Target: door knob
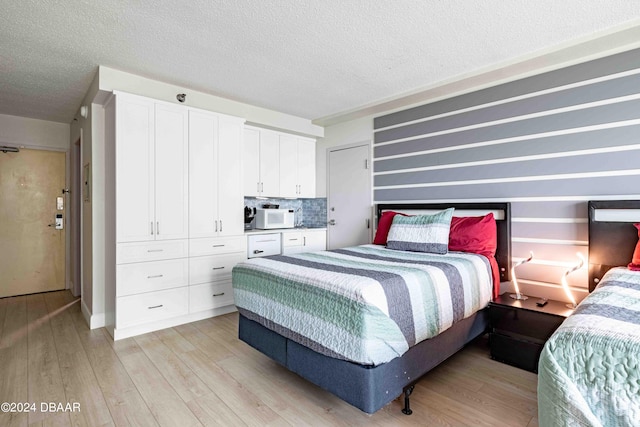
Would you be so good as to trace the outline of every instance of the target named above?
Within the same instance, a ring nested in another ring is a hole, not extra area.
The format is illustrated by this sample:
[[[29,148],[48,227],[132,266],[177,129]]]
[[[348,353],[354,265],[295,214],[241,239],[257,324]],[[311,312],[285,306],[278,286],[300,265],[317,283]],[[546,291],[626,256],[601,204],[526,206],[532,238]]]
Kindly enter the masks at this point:
[[[328,221],[328,224],[331,225],[336,225],[336,221],[333,219],[332,219]]]

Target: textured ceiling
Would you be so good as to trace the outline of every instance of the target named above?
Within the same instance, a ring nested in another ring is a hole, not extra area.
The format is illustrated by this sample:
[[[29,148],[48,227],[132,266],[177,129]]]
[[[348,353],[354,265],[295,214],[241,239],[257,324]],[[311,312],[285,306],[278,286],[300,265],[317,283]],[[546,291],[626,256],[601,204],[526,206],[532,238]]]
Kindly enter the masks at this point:
[[[465,74],[526,55],[640,18],[640,0],[487,0],[481,1],[459,0],[188,0],[133,1],[121,0],[0,0],[0,113],[70,123],[90,85],[99,64],[162,81],[310,119],[322,118],[391,98]]]

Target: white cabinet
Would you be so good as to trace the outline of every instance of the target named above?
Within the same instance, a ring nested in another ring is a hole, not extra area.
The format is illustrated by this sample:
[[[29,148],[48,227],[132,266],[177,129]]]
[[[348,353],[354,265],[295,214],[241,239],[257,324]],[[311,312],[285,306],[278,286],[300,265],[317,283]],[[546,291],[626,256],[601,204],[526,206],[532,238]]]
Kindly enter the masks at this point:
[[[281,252],[281,233],[277,232],[276,233],[248,235],[247,252],[247,258],[264,257],[274,255],[279,255]]]
[[[311,198],[315,197],[315,140],[290,134],[247,126],[244,132],[244,177],[244,195],[251,197],[300,197]]]
[[[280,197],[298,197],[311,198],[315,197],[315,140],[304,138],[286,134],[279,135],[280,148]]]
[[[250,127],[245,127],[243,145],[244,174],[243,179],[245,196],[276,197],[280,196],[280,180],[279,176],[280,164],[280,153],[278,133],[272,131]]]
[[[116,189],[116,242],[145,241],[186,238],[188,233],[188,175],[187,113],[185,109],[168,105],[156,105],[153,101],[138,97],[126,95],[116,95],[116,139],[115,143],[116,159],[115,171]]]
[[[208,237],[241,235],[244,229],[243,216],[242,171],[242,142],[243,120],[200,111],[190,110],[189,115],[189,237]]]
[[[326,250],[326,229],[320,229],[316,230],[310,229],[303,229],[305,230],[287,231],[282,231],[282,249],[283,254],[290,254],[304,252],[310,252]]]
[[[219,114],[114,91],[114,96],[105,106],[105,197],[107,247],[105,251],[105,326],[115,340],[234,311],[230,272],[235,264],[246,258],[246,240],[243,222],[242,159],[243,119]]]

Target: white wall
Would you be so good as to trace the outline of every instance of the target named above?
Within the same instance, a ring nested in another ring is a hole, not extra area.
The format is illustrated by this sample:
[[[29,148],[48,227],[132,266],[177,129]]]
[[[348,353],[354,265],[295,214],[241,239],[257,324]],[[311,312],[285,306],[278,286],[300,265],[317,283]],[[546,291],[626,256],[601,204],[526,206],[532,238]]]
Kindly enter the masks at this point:
[[[68,124],[47,121],[29,118],[0,114],[0,144],[30,148],[55,150],[56,151],[68,151],[70,143],[70,125]]]

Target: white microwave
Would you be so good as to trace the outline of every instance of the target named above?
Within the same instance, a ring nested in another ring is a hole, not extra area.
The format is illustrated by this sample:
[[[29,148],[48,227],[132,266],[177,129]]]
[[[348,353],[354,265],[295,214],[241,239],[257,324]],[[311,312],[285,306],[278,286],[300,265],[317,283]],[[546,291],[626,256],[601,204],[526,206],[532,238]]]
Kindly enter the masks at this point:
[[[260,229],[294,228],[295,216],[295,211],[292,209],[265,209],[259,208],[256,210],[255,221],[255,228]]]

